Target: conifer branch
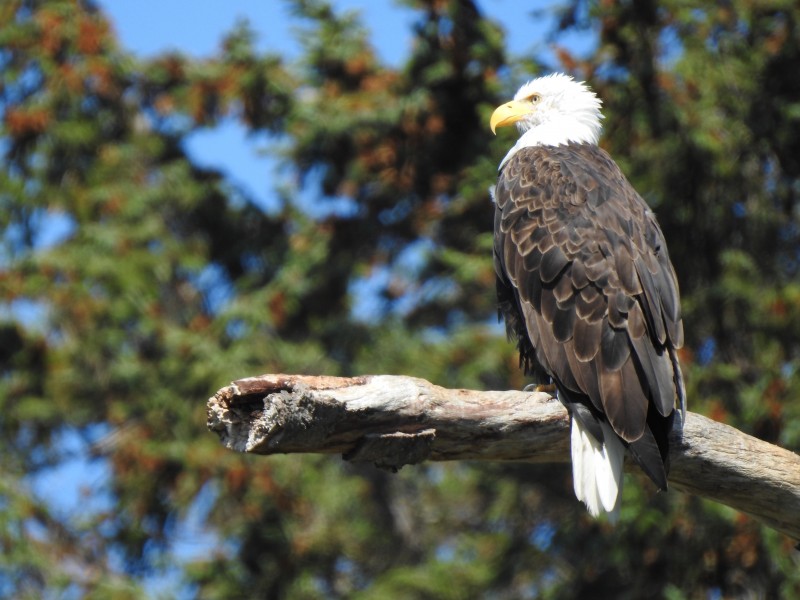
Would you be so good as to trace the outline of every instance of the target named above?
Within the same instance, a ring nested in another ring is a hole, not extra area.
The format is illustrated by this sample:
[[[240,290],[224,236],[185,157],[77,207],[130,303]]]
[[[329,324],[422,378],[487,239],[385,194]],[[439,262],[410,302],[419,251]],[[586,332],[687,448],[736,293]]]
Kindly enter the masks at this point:
[[[264,375],[239,380],[220,390],[208,401],[207,424],[230,450],[260,454],[293,453],[339,453],[350,461],[369,461],[382,468],[395,469],[427,460],[501,460],[546,463],[569,461],[569,421],[564,407],[550,395],[541,392],[456,390],[439,387],[421,379],[402,376],[367,376],[350,378],[290,375]],[[800,456],[752,437],[736,429],[694,413],[687,413],[686,423],[670,435],[670,487],[725,504],[750,515],[794,539],[800,539]]]

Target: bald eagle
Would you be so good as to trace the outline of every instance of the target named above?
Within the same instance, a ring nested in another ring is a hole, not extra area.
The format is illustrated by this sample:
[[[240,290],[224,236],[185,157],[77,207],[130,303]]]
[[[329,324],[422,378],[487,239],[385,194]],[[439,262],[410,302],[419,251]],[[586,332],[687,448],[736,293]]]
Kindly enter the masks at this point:
[[[520,88],[512,101],[498,107],[491,116],[491,130],[516,123],[521,135],[501,163],[493,196],[495,204],[494,253],[499,309],[510,337],[517,340],[521,363],[530,372],[548,377],[570,415],[572,472],[575,493],[593,516],[606,512],[613,521],[619,515],[623,462],[626,451],[661,491],[667,489],[668,437],[678,408],[685,415],[685,390],[676,351],[684,343],[678,285],[661,230],[652,212],[608,154],[597,146],[601,125],[600,99],[583,83],[559,73],[532,80]]]

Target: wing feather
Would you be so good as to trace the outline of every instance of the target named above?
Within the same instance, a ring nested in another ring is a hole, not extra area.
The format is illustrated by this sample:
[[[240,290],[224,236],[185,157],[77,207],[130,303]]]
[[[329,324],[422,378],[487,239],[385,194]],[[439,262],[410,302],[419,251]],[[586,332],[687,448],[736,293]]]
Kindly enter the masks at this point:
[[[604,368],[611,371],[617,371],[623,366],[630,356],[630,339],[626,330],[614,327],[610,326],[604,327],[601,338],[600,356],[601,355]]]
[[[552,283],[560,274],[570,261],[559,246],[554,245],[543,255],[540,266],[539,276],[544,283]]]
[[[509,332],[517,338],[522,358],[551,377],[558,387],[562,401],[585,421],[607,421],[658,487],[666,486],[666,420],[672,416],[676,401],[683,407],[683,383],[674,351],[684,342],[677,279],[670,263],[662,233],[651,212],[606,153],[593,145],[570,144],[556,147],[536,147],[519,149],[504,165],[496,186],[495,255],[499,293]]]
[[[604,324],[602,320],[591,321],[585,318],[580,318],[576,308],[576,320],[573,333],[574,347],[574,352],[577,359],[582,362],[587,362],[593,360],[599,351],[601,338]]]

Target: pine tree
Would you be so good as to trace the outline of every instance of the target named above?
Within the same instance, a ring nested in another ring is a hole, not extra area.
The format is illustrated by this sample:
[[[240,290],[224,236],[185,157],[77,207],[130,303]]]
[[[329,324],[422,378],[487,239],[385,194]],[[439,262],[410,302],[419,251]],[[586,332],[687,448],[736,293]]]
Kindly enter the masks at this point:
[[[750,591],[769,597],[800,594],[796,555],[788,540],[727,509],[672,492],[655,495],[646,483],[626,485],[622,521],[616,528],[590,519],[572,496],[570,472],[563,465],[427,464],[392,474],[327,456],[245,457],[225,451],[205,429],[203,399],[233,377],[270,372],[349,374],[402,372],[448,386],[500,389],[525,385],[513,348],[495,322],[489,188],[510,138],[493,138],[485,125],[492,109],[516,88],[518,72],[546,68],[527,57],[507,58],[501,29],[470,0],[407,0],[416,13],[413,52],[399,69],[382,65],[356,15],[338,13],[321,0],[287,2],[306,32],[301,64],[255,50],[255,33],[244,23],[228,34],[218,55],[202,62],[174,53],[141,62],[120,47],[104,14],[88,0],[13,0],[0,7],[0,214],[4,228],[0,266],[0,403],[0,596],[145,597],[155,577],[172,577],[184,594],[202,597],[425,597],[738,596]],[[659,215],[681,283],[687,333],[686,364],[691,407],[795,451],[800,447],[797,362],[800,321],[797,263],[800,13],[793,5],[642,3],[575,3],[567,6],[551,38],[599,30],[600,45],[586,59],[560,47],[558,68],[587,79],[605,100],[605,145]],[[271,133],[284,170],[280,206],[268,212],[215,171],[195,165],[183,149],[187,135],[234,118],[254,133]],[[30,488],[37,478],[69,464],[75,452],[104,472],[78,509],[65,514]],[[188,562],[174,552],[188,518],[199,520],[210,537]]]

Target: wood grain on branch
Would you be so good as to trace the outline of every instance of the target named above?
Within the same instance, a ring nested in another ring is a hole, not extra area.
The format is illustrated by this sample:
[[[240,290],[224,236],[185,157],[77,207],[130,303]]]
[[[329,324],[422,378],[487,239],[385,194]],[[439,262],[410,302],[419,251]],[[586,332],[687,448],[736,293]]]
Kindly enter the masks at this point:
[[[380,467],[394,469],[428,460],[515,460],[544,463],[569,461],[569,421],[564,407],[550,395],[540,392],[455,390],[442,388],[421,379],[402,376],[369,376],[349,378],[285,375],[264,375],[239,380],[218,391],[208,402],[208,426],[230,450],[260,454],[293,453],[340,453],[349,461],[369,461]],[[800,539],[800,456],[694,413],[687,413],[686,422],[670,435],[670,487],[720,502],[750,515],[793,538]]]

